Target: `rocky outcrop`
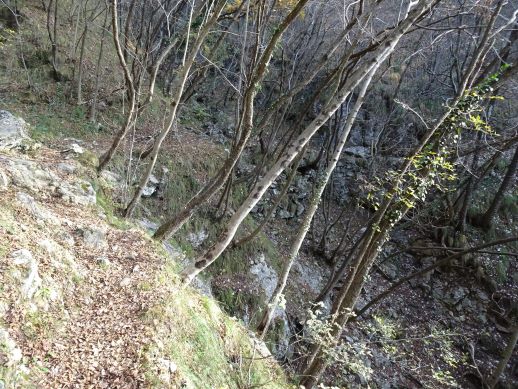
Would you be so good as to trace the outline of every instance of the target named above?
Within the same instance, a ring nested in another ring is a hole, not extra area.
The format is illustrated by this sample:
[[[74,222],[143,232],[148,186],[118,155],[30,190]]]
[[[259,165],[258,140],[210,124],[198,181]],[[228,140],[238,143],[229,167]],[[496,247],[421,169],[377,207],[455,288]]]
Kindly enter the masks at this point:
[[[8,150],[20,147],[29,139],[27,132],[28,125],[24,120],[13,115],[9,111],[0,110],[0,150]]]
[[[36,162],[19,159],[7,159],[6,169],[13,184],[34,193],[44,192],[50,195],[60,197],[69,202],[74,204],[85,205],[91,205],[96,203],[96,193],[92,186],[88,181],[78,178],[72,182],[64,181],[53,172],[45,168]]]

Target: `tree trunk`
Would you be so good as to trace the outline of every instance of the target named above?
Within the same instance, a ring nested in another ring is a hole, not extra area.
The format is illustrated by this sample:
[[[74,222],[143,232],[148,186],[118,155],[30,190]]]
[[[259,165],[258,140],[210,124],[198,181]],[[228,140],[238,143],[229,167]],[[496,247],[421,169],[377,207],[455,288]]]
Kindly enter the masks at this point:
[[[85,11],[84,17],[85,19],[85,24],[83,32],[80,53],[78,67],[77,93],[77,105],[82,105],[82,85],[83,67],[83,63],[84,53],[86,42],[88,31],[88,22],[86,14],[86,9]]]
[[[244,95],[243,112],[240,124],[236,132],[238,140],[232,149],[230,154],[223,166],[204,188],[191,198],[179,212],[160,226],[152,237],[158,240],[164,240],[178,231],[190,218],[197,208],[209,199],[221,188],[228,178],[246,145],[253,129],[254,105],[254,99],[257,92],[257,87],[262,80],[266,71],[274,50],[282,35],[289,26],[302,11],[304,7],[309,0],[299,0],[296,5],[281,23],[272,37],[259,61]]]
[[[171,105],[171,110],[167,124],[162,130],[155,140],[151,154],[151,159],[147,167],[131,200],[124,211],[124,216],[127,217],[131,216],[141,196],[143,191],[149,180],[157,160],[163,142],[175,123],[179,106],[189,72],[202,45],[210,31],[210,29],[216,22],[222,10],[226,3],[226,0],[220,0],[212,15],[200,31],[188,55],[184,56],[184,61],[178,75],[178,79]]]
[[[93,98],[92,105],[90,113],[90,121],[95,123],[97,112],[97,108],[99,92],[99,85],[102,71],[101,68],[101,63],[103,55],[106,32],[108,20],[108,11],[106,8],[101,37],[99,53],[96,65],[96,77]]]
[[[284,259],[284,265],[275,290],[257,329],[263,338],[266,334],[287,282],[290,271],[297,257],[301,246],[307,234],[314,216],[318,208],[324,190],[328,183],[337,164],[351,129],[356,119],[358,113],[362,105],[368,87],[377,68],[373,68],[371,72],[366,78],[362,85],[355,104],[347,119],[347,121],[338,141],[329,163],[325,170],[318,179],[318,183],[313,192],[310,199],[308,208],[300,225],[299,231],[291,245],[289,256]]]
[[[514,177],[517,169],[518,163],[518,146],[514,153],[513,157],[502,182],[496,194],[495,195],[491,204],[485,213],[475,218],[474,223],[478,226],[482,227],[485,229],[490,229],[492,225],[495,216],[499,209],[504,196],[508,190],[514,182]]]
[[[100,173],[110,161],[129,130],[133,121],[136,109],[136,95],[133,78],[128,67],[120,42],[119,35],[119,30],[117,4],[117,0],[112,0],[111,9],[112,7],[112,22],[113,38],[120,64],[123,69],[125,82],[129,99],[129,109],[124,122],[120,130],[116,135],[109,149],[100,159],[98,168],[97,169]]]
[[[493,389],[499,381],[500,376],[506,368],[507,364],[512,356],[515,347],[518,340],[518,326],[516,323],[513,327],[513,331],[508,343],[502,354],[502,357],[494,371],[488,380],[487,385],[490,389]]]

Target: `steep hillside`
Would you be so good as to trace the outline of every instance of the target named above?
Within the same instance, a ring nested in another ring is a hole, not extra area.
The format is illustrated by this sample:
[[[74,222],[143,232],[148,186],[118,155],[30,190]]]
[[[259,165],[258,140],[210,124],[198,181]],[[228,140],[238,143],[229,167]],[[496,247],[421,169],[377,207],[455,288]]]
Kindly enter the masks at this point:
[[[162,247],[151,240],[145,230],[114,217],[107,194],[120,178],[106,171],[99,179],[88,164],[88,151],[73,143],[59,150],[46,148],[26,136],[25,122],[5,111],[0,111],[0,388],[38,387],[43,388],[69,387],[122,388],[153,387],[215,388],[290,387],[286,378],[263,344],[251,337],[237,320],[224,314],[215,301],[191,289],[179,289],[176,274],[183,257],[181,251],[168,244]]]

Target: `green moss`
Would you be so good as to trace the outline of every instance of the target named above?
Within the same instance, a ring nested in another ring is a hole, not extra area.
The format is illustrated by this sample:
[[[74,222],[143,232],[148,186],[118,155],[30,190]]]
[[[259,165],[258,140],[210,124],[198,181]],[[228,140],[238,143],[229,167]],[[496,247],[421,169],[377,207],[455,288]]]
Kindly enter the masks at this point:
[[[163,274],[158,277],[156,287],[161,288],[166,285],[171,289],[172,285],[171,298],[166,295],[162,301],[146,313],[146,319],[160,323],[158,329],[163,346],[159,349],[154,345],[148,345],[145,351],[151,368],[152,360],[158,356],[172,360],[178,367],[178,372],[175,376],[176,385],[191,388],[238,388],[265,385],[270,388],[286,388],[290,387],[279,366],[274,362],[260,358],[256,355],[247,331],[235,320],[230,318],[222,311],[214,300],[200,295],[189,288],[183,289],[174,286],[177,278],[175,268],[171,262],[165,268]],[[152,387],[164,387],[159,378],[149,370],[148,381]]]

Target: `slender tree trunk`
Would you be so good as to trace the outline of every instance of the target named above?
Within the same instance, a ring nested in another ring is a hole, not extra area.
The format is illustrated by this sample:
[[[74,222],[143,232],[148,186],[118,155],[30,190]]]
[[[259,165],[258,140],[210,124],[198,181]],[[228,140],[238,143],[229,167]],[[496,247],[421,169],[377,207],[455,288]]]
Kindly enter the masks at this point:
[[[488,380],[487,385],[490,389],[494,388],[498,382],[501,375],[504,371],[508,363],[512,356],[513,352],[518,340],[518,324],[513,325],[513,331],[511,336],[507,344],[507,345],[502,354],[502,357],[494,371]]]
[[[373,68],[371,72],[365,79],[362,85],[355,104],[347,119],[345,126],[341,134],[329,163],[325,170],[318,179],[318,181],[309,201],[309,206],[302,221],[298,232],[294,240],[291,245],[289,256],[284,259],[284,265],[275,290],[257,329],[263,338],[266,334],[287,282],[290,271],[298,255],[298,253],[310,227],[311,223],[320,203],[321,197],[337,164],[351,129],[356,119],[358,113],[362,105],[368,87],[377,68]]]
[[[150,155],[151,159],[146,168],[146,170],[140,181],[138,186],[131,200],[124,211],[124,216],[127,217],[131,216],[141,196],[143,191],[149,180],[157,160],[163,142],[175,123],[179,106],[189,72],[202,45],[210,31],[211,27],[216,23],[221,12],[226,3],[226,0],[220,0],[214,10],[212,15],[199,32],[194,44],[190,50],[188,55],[185,53],[183,64],[179,72],[177,84],[175,88],[175,92],[171,104],[171,110],[167,124],[156,138]]]
[[[473,156],[471,167],[471,172],[468,172],[470,175],[466,184],[465,192],[462,205],[458,217],[456,228],[460,233],[464,234],[465,230],[469,207],[471,201],[474,188],[474,172],[477,171],[479,155],[479,148],[477,148]],[[479,144],[482,136],[482,132],[478,132],[476,140],[476,145]]]
[[[304,154],[305,149],[303,149],[295,161],[288,177],[281,192],[276,199],[274,203],[270,207],[266,215],[259,225],[248,235],[240,239],[233,244],[233,247],[238,247],[254,239],[263,229],[271,219],[275,211],[279,205],[285,197],[295,177],[297,172],[297,168]]]
[[[394,201],[406,175],[415,159],[429,143],[433,141],[433,150],[437,152],[441,140],[447,130],[442,127],[462,99],[465,91],[487,49],[491,31],[502,6],[501,1],[495,9],[463,79],[459,83],[456,96],[453,100],[452,104],[433,127],[429,129],[412,155],[403,165],[398,175],[393,181],[390,188],[384,196],[385,199],[378,209],[363,238],[356,255],[338,295],[334,302],[331,314],[333,325],[332,338],[336,344],[340,339],[344,327],[350,318],[361,290],[380,249],[387,238],[393,226],[402,219],[415,201],[411,195],[407,195],[395,203]],[[326,354],[321,345],[315,343],[300,385],[308,389],[312,388],[316,385],[327,366]],[[422,186],[426,194],[427,186],[426,179],[432,168],[430,164],[424,167],[414,185]]]
[[[490,229],[492,225],[495,216],[499,209],[504,196],[509,189],[514,183],[514,178],[518,165],[518,146],[515,151],[512,159],[502,182],[489,207],[485,213],[474,219],[474,224],[475,224],[486,229]]]
[[[120,42],[119,33],[119,26],[117,6],[117,0],[112,0],[111,6],[112,10],[112,26],[114,43],[121,67],[123,68],[125,82],[129,99],[129,107],[123,124],[119,132],[115,136],[109,149],[100,159],[98,169],[97,167],[98,172],[102,171],[111,160],[117,149],[129,130],[133,121],[136,109],[136,93],[133,78],[128,67]]]
[[[83,65],[83,61],[86,42],[88,31],[88,23],[86,13],[86,9],[84,14],[85,20],[85,24],[83,32],[80,53],[78,67],[77,93],[77,105],[82,105],[82,87]]]
[[[105,39],[109,13],[107,8],[105,14],[101,36],[100,46],[99,53],[96,65],[96,77],[92,105],[90,113],[90,121],[95,123],[96,119],[98,99],[99,95],[99,87],[102,71],[101,67],[101,63],[103,56]]]
[[[49,4],[47,8],[47,30],[49,38],[51,45],[51,60],[53,71],[53,77],[55,81],[60,81],[61,77],[58,69],[57,58],[57,26],[58,10],[58,6],[59,0],[50,0]],[[54,5],[53,12],[53,28],[51,28],[50,22],[52,10],[52,5]]]

